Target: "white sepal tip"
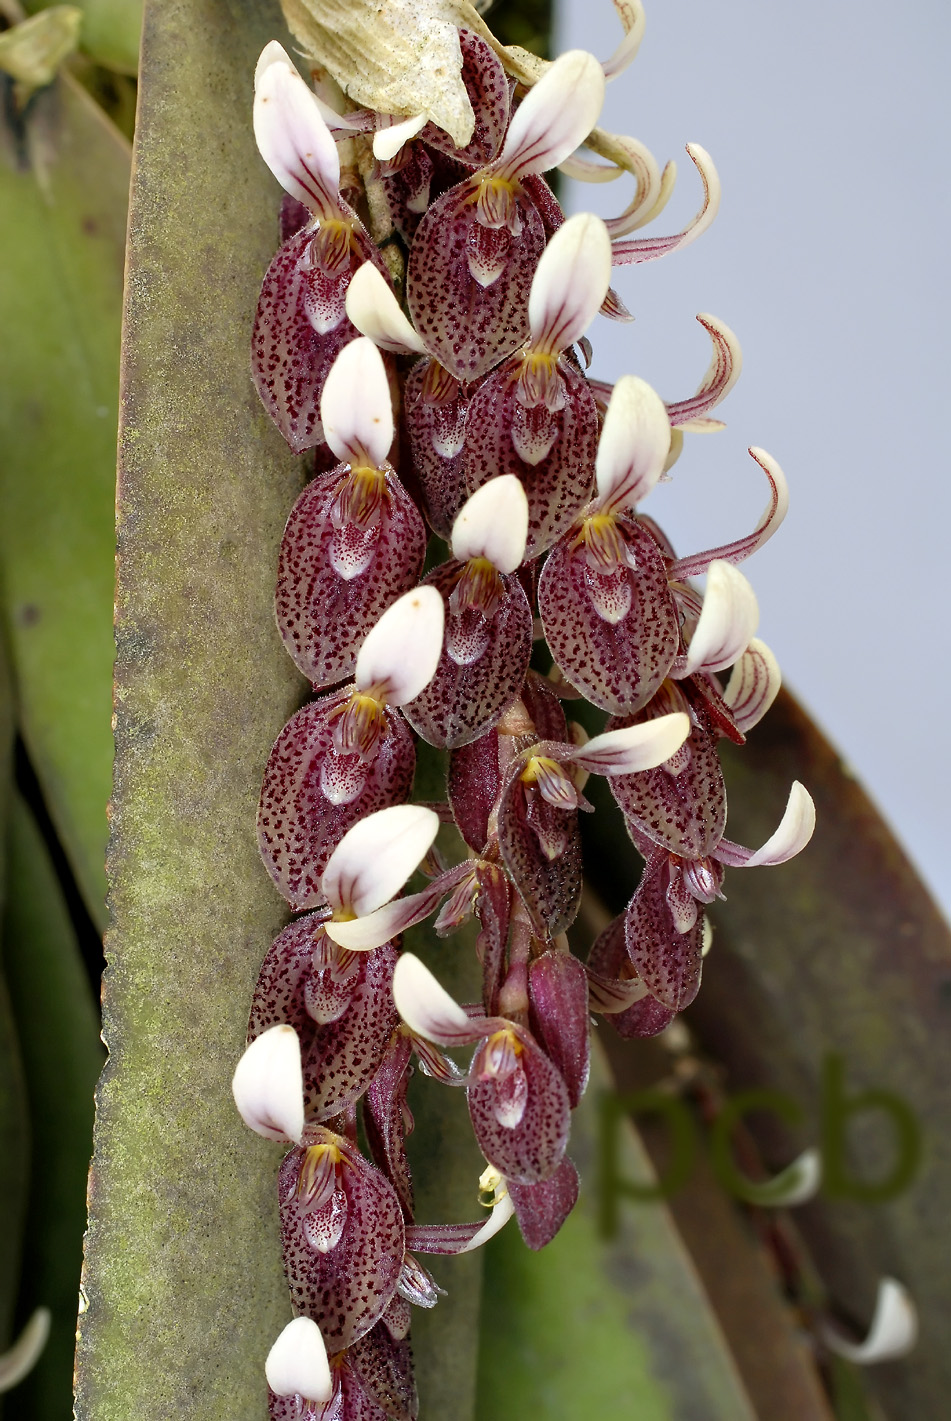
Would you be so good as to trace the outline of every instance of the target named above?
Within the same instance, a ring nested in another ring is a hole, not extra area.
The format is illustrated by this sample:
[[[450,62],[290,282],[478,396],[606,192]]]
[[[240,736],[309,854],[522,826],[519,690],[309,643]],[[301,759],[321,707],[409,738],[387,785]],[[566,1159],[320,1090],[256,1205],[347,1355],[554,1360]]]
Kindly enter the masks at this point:
[[[594,737],[572,753],[571,760],[590,772],[609,776],[635,773],[657,767],[670,758],[689,736],[691,725],[689,716],[683,712],[675,712],[636,725],[606,732]]]
[[[248,1046],[240,1060],[233,1076],[232,1091],[236,1106],[244,1122],[257,1133],[269,1139],[300,1142],[304,1125],[303,1083],[300,1046],[296,1031],[289,1024],[278,1024],[265,1031]]]
[[[531,284],[528,308],[531,347],[558,354],[580,339],[603,303],[610,283],[612,267],[612,248],[607,228],[601,218],[589,213],[579,213],[569,218],[551,237],[540,259]]]
[[[397,706],[407,704],[422,692],[435,675],[442,649],[445,617],[443,598],[434,587],[423,585],[405,594],[390,606],[364,639],[357,656],[354,682],[360,691],[373,692],[384,702]]]
[[[529,517],[528,500],[522,483],[515,475],[505,474],[491,479],[475,491],[464,504],[453,524],[451,544],[454,558],[461,563],[477,557],[484,557],[501,573],[508,574],[514,571],[523,561],[527,539]]]
[[[863,1344],[852,1343],[828,1325],[823,1329],[823,1339],[831,1351],[856,1364],[863,1365],[897,1359],[907,1355],[916,1344],[919,1330],[917,1311],[908,1290],[892,1277],[883,1277],[879,1283],[875,1310],[869,1331]]]
[[[6,1392],[17,1386],[31,1371],[45,1348],[49,1336],[52,1318],[50,1310],[45,1307],[37,1307],[8,1351],[0,1355],[0,1393]]]
[[[346,310],[351,323],[380,349],[399,354],[410,352],[427,354],[425,345],[402,310],[393,291],[382,274],[371,262],[366,262],[353,274],[346,294]]]
[[[758,723],[770,708],[781,687],[781,671],[774,655],[768,646],[759,639],[754,638],[734,666],[722,697],[732,712],[738,728],[744,734]]]
[[[755,634],[759,616],[757,600],[751,584],[731,563],[718,559],[710,564],[702,610],[687,652],[685,674],[690,675],[700,670],[713,672],[734,664],[744,652]]]
[[[501,1192],[497,1190],[491,1212],[483,1225],[471,1239],[458,1250],[460,1254],[471,1252],[483,1246],[500,1231],[514,1214],[514,1204],[502,1181]]]
[[[624,376],[616,384],[610,398],[599,441],[595,465],[599,506],[606,511],[623,511],[639,503],[653,488],[664,470],[671,444],[671,429],[666,407],[658,394],[644,380],[634,376]]]
[[[438,832],[439,818],[433,810],[418,805],[396,805],[368,815],[346,832],[329,859],[322,880],[322,890],[335,912],[351,914],[355,918],[365,917],[391,901],[427,854]]]
[[[388,162],[394,158],[405,143],[415,137],[427,123],[427,117],[424,113],[401,119],[397,119],[385,124],[375,132],[372,146],[374,155],[380,162]]]
[[[771,1179],[764,1181],[744,1181],[740,1196],[746,1201],[761,1207],[789,1208],[805,1203],[818,1193],[822,1178],[822,1161],[820,1151],[813,1147],[805,1150],[793,1161]]]
[[[318,1324],[306,1316],[298,1316],[287,1324],[272,1346],[265,1363],[266,1380],[272,1392],[279,1396],[301,1396],[305,1402],[320,1403],[328,1401],[332,1393],[333,1383],[325,1346]]]
[[[575,50],[564,53],[555,60],[529,92],[514,114],[501,152],[493,167],[516,176],[542,172],[558,165],[582,143],[596,123],[604,100],[605,78],[601,64],[588,52]]]
[[[357,466],[380,468],[385,460],[393,440],[394,430],[392,405],[386,369],[381,355],[373,341],[360,336],[344,347],[337,356],[326,378],[321,396],[320,407],[325,441],[339,460]]]
[[[799,781],[793,781],[783,818],[773,834],[742,866],[746,867],[773,866],[786,862],[804,849],[812,837],[816,822],[816,814],[814,802],[805,787]]]
[[[445,990],[421,960],[413,954],[404,952],[396,964],[393,981],[393,996],[398,1011],[403,1020],[416,1035],[441,1044],[457,1045],[461,1040],[472,1040],[475,1034],[466,1013]]]
[[[256,70],[253,123],[256,142],[262,157],[285,190],[316,213],[326,212],[328,205],[336,208],[340,174],[339,158],[335,141],[321,113],[317,100],[280,44],[272,40],[261,53]]]

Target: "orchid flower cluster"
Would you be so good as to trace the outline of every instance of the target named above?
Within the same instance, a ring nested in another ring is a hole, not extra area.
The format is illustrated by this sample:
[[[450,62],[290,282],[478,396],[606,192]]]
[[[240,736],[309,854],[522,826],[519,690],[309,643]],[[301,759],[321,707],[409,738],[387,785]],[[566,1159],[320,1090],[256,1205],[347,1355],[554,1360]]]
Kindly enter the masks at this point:
[[[294,1314],[266,1362],[271,1417],[374,1421],[418,1414],[408,1339],[411,1305],[433,1307],[440,1291],[419,1256],[468,1252],[514,1216],[529,1248],[542,1248],[557,1232],[576,1200],[579,1179],[567,1152],[571,1114],[587,1084],[591,1012],[604,1013],[623,1036],[654,1035],[694,998],[700,979],[706,906],[722,895],[724,867],[781,863],[804,846],[813,828],[812,801],[796,784],[778,831],[756,852],[728,840],[718,740],[741,742],[778,692],[778,666],[756,633],[757,600],[737,565],[771,537],[786,512],[786,481],[768,454],[751,450],[769,485],[769,505],[755,530],[732,544],[681,559],[640,505],[679,453],[683,431],[719,427],[709,416],[739,374],[738,343],[723,323],[702,315],[715,352],[697,395],[669,405],[635,375],[609,387],[587,377],[587,327],[597,313],[627,318],[609,284],[613,265],[643,261],[691,241],[716,212],[717,176],[703,149],[688,150],[705,184],[704,207],[687,230],[667,239],[627,238],[662,207],[670,182],[634,140],[622,140],[639,180],[636,203],[613,224],[586,213],[566,219],[542,174],[572,158],[598,120],[608,66],[579,51],[562,55],[523,93],[484,37],[464,29],[458,42],[475,128],[464,148],[426,118],[336,111],[304,81],[279,44],[266,47],[256,73],[254,124],[260,152],[285,189],[282,244],[265,277],[253,333],[252,373],[264,405],[294,451],[315,450],[316,472],[290,513],[280,550],[276,618],[288,651],[317,693],[281,731],[266,767],[257,822],[261,856],[295,916],[267,952],[253,998],[248,1048],[233,1079],[237,1107],[253,1130],[292,1145],[278,1176],[283,1258]],[[474,1135],[487,1163],[479,1188],[489,1216],[474,1224],[417,1223],[405,1139],[412,1126],[406,1094],[414,1056],[424,1075],[466,1090]],[[583,890],[579,815],[589,774],[605,775],[646,867],[628,906],[581,962],[567,943]],[[434,913],[441,937],[476,917],[483,998],[460,1007],[416,956],[400,950],[401,933]],[[342,169],[339,144],[362,145],[394,233],[386,258],[357,213],[361,194]],[[416,737],[449,753],[445,803],[412,803]],[[593,739],[565,715],[580,695],[609,716]],[[436,839],[441,824],[456,824],[470,857],[447,868]],[[405,255],[405,307],[396,296],[394,252]],[[424,887],[404,896],[404,885],[421,868]],[[464,1070],[446,1052],[475,1048]],[[704,596],[688,579],[707,574]]]

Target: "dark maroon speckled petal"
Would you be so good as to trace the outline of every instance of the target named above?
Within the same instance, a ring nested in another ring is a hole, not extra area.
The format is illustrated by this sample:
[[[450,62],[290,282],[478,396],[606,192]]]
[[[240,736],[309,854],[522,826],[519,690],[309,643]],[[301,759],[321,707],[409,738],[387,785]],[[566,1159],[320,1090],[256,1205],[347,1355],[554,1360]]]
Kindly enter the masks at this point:
[[[501,776],[499,770],[499,733],[493,729],[479,739],[454,751],[451,756],[448,783],[448,797],[456,824],[467,845],[480,855],[485,849],[489,835],[489,818],[501,788]]]
[[[522,701],[535,728],[536,740],[563,743],[568,742],[567,721],[562,704],[549,680],[537,672],[529,670],[522,691]]]
[[[298,499],[287,522],[281,545],[275,601],[277,624],[289,653],[317,690],[352,676],[360,643],[390,604],[416,584],[423,564],[427,534],[419,514],[394,472],[387,471],[379,518],[364,534],[368,564],[356,577],[344,578],[333,565],[334,542],[338,535],[330,516],[334,500],[348,477],[349,466],[341,465],[311,482]]]
[[[463,453],[469,402],[456,381],[450,388],[450,397],[435,400],[429,396],[427,373],[435,362],[425,359],[415,364],[406,379],[404,390],[404,417],[411,447],[413,467],[422,493],[423,509],[431,528],[448,542],[451,538],[453,523],[468,495],[463,468]]]
[[[474,170],[486,165],[496,157],[508,126],[511,92],[509,82],[501,63],[487,43],[469,30],[461,29],[459,35],[463,59],[462,78],[470,97],[475,115],[475,127],[472,138],[465,148],[456,148],[447,133],[434,124],[428,124],[420,131],[419,140]]]
[[[333,713],[351,694],[347,690],[326,696],[296,712],[274,744],[265,772],[258,812],[258,841],[263,860],[277,887],[296,911],[324,905],[321,878],[331,853],[347,830],[371,812],[408,800],[415,768],[415,752],[411,734],[398,712],[388,710],[377,757],[368,767],[364,786],[348,803],[332,804],[321,789],[321,767],[335,753],[332,743]]]
[[[623,1039],[645,1038],[655,1036],[669,1025],[676,1013],[653,996],[646,995],[622,1012],[606,1014],[605,1018]],[[591,948],[588,964],[592,970],[609,979],[621,979],[625,965],[632,968],[627,946],[626,913],[615,918],[599,936]]]
[[[412,1220],[414,1208],[412,1178],[404,1143],[407,1132],[406,1095],[412,1046],[410,1038],[406,1034],[396,1033],[367,1092],[364,1116],[364,1125],[373,1158],[394,1185],[401,1200],[407,1220]]]
[[[595,402],[584,378],[561,361],[559,369],[564,381],[567,402],[563,409],[549,416],[556,432],[551,450],[535,465],[524,462],[512,444],[512,422],[523,412],[514,395],[520,367],[515,359],[486,379],[472,399],[467,417],[464,465],[467,486],[470,493],[492,478],[502,474],[514,474],[524,485],[529,505],[529,528],[525,559],[536,558],[568,530],[592,493],[598,422]]]
[[[412,1353],[408,1340],[395,1340],[383,1322],[378,1322],[368,1334],[353,1344],[348,1353],[348,1359],[351,1370],[369,1397],[380,1406],[391,1421],[414,1421],[420,1411],[413,1374]]]
[[[517,1220],[523,1239],[529,1248],[537,1251],[546,1245],[558,1232],[577,1201],[579,1186],[578,1174],[573,1162],[565,1155],[552,1178],[532,1184],[523,1183],[513,1179],[507,1180],[507,1188],[513,1203]]]
[[[582,885],[581,845],[577,810],[559,810],[544,800],[535,786],[524,784],[519,777],[526,763],[521,758],[508,773],[499,811],[499,842],[503,860],[528,911],[537,935],[551,938],[567,930],[577,914]],[[549,857],[542,847],[540,832],[551,849],[562,846],[554,857]]]
[[[502,577],[503,594],[491,619],[475,611],[466,614],[478,623],[478,631],[488,642],[476,660],[460,666],[450,653],[449,642],[457,618],[449,604],[449,597],[465,565],[452,561],[433,570],[424,580],[442,593],[446,609],[446,636],[436,673],[422,693],[402,709],[411,726],[431,745],[453,749],[478,739],[494,726],[519,695],[531,655],[533,620],[527,599],[516,575]]]
[[[662,767],[627,775],[610,776],[608,783],[632,834],[683,858],[696,859],[705,857],[712,853],[723,836],[726,823],[726,791],[713,734],[705,728],[695,726],[685,744],[689,749],[689,762],[677,775],[671,775]],[[607,729],[614,729],[646,719],[642,714],[634,717],[610,718]]]
[[[638,974],[653,996],[672,1012],[680,1011],[694,999],[699,989],[702,963],[703,915],[699,913],[695,925],[685,934],[677,933],[665,896],[669,878],[667,855],[660,853],[648,860],[641,882],[625,913],[625,935],[628,954]]]
[[[513,1129],[500,1124],[494,1111],[499,1087],[494,1079],[477,1079],[479,1058],[484,1048],[480,1048],[473,1063],[473,1077],[467,1091],[471,1119],[478,1144],[486,1158],[507,1178],[531,1183],[550,1178],[558,1168],[565,1151],[570,1127],[570,1108],[567,1089],[559,1072],[527,1031],[514,1025],[510,1028],[523,1048],[519,1060],[525,1074],[528,1090],[524,1113]]]
[[[512,237],[502,273],[487,288],[480,285],[470,273],[466,254],[471,235],[478,236],[474,199],[478,187],[477,180],[467,180],[448,191],[431,206],[419,226],[410,249],[407,293],[410,312],[416,330],[442,364],[463,383],[479,378],[526,340],[528,333],[527,307],[532,278],[544,245],[544,230],[533,204],[523,199],[518,204],[523,226],[519,237]]]
[[[487,1016],[496,1015],[498,1008],[498,996],[502,983],[512,906],[512,888],[504,871],[495,864],[481,862],[477,869],[479,888],[475,909],[481,928],[476,947],[483,967],[483,1004]]]
[[[569,952],[548,951],[530,963],[528,978],[531,1011],[530,1022],[534,1034],[562,1075],[566,1083],[572,1108],[576,1108],[588,1082],[589,1066],[589,1023],[587,978],[583,964]]]
[[[573,547],[573,534],[553,548],[542,571],[538,591],[539,609],[549,647],[564,676],[595,704],[616,714],[630,713],[643,707],[666,678],[679,649],[679,618],[669,588],[664,561],[651,535],[634,520],[618,519],[618,526],[636,560],[636,569],[619,568],[615,576],[625,584],[630,596],[630,610],[615,624],[600,616],[590,595],[589,584],[594,575],[589,571],[583,546]]]
[[[338,1169],[338,1187],[346,1195],[346,1222],[336,1246],[323,1253],[309,1243],[304,1228],[307,1210],[297,1195],[298,1178],[306,1156],[306,1148],[296,1148],[283,1160],[278,1183],[285,1271],[295,1311],[311,1317],[319,1326],[329,1354],[351,1345],[378,1321],[395,1291],[405,1248],[405,1232],[398,1196],[386,1178],[342,1138],[316,1126],[307,1133],[315,1143],[334,1143],[342,1157]]]

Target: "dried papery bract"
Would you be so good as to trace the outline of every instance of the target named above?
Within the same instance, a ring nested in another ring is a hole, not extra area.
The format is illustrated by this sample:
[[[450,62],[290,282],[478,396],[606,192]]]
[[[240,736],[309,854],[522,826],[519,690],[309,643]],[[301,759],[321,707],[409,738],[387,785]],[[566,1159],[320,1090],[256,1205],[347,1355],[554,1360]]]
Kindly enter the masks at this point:
[[[313,61],[364,107],[340,114],[340,90],[312,91],[278,44],[266,47],[256,74],[255,128],[261,153],[284,188],[283,243],[265,279],[255,324],[252,365],[262,400],[294,450],[319,446],[317,473],[291,512],[281,545],[276,607],[280,635],[319,696],[292,716],[271,750],[261,791],[257,831],[264,864],[296,916],[267,950],[253,995],[246,1053],[235,1072],[234,1099],[250,1128],[291,1145],[278,1179],[284,1265],[296,1318],[274,1343],[267,1364],[271,1421],[414,1421],[418,1413],[409,1340],[413,1307],[438,1308],[441,1292],[422,1259],[477,1249],[514,1215],[530,1249],[546,1247],[574,1206],[580,1181],[568,1152],[571,1116],[588,1083],[591,1012],[628,1038],[661,1032],[697,993],[709,931],[705,910],[723,896],[726,869],[778,866],[807,845],[816,815],[804,786],[794,784],[778,827],[757,850],[729,840],[719,740],[741,744],[777,695],[780,668],[757,633],[757,599],[739,566],[777,531],[787,510],[786,479],[763,449],[749,450],[769,485],[769,504],[749,534],[681,558],[642,505],[697,435],[722,427],[712,416],[741,371],[740,343],[723,321],[701,314],[713,359],[694,395],[667,403],[634,373],[608,385],[587,375],[594,315],[628,318],[610,272],[688,246],[715,218],[720,186],[709,154],[688,145],[705,194],[695,219],[672,237],[630,236],[662,212],[675,180],[636,140],[594,131],[606,83],[632,60],[644,27],[639,0],[615,0],[626,36],[605,65],[577,50],[549,65],[500,46],[463,0],[399,0],[380,6],[288,0],[294,29]],[[471,1224],[417,1220],[407,1142],[413,1070],[440,1086],[465,1087],[473,1133],[488,1166],[479,1187],[488,1215]],[[580,962],[567,936],[579,908],[584,870],[579,825],[589,775],[605,775],[645,867],[627,905]],[[440,939],[475,919],[480,1003],[461,1008],[401,937],[432,914]],[[542,174],[560,164],[595,181],[625,171],[636,181],[628,208],[607,223],[586,212],[566,219]],[[445,803],[411,804],[416,736],[450,753]],[[347,196],[362,171],[375,230],[388,231],[387,263],[341,195],[340,142],[347,142]],[[592,737],[565,714],[580,695],[610,716]],[[455,841],[437,831],[452,819],[470,856],[446,868]],[[399,28],[423,14],[432,46]],[[608,168],[575,153],[587,139]],[[406,310],[397,295],[405,262]],[[465,1069],[450,1052],[472,1050]]]

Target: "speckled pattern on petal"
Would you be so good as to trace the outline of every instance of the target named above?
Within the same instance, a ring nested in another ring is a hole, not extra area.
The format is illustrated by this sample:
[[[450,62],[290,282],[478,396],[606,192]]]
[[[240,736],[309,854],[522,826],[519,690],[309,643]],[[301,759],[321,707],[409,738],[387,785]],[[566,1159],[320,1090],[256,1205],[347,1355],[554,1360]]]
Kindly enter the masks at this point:
[[[411,1346],[408,1341],[394,1339],[382,1320],[369,1333],[354,1344],[348,1354],[350,1368],[370,1398],[381,1406],[390,1421],[414,1421],[418,1414],[419,1406],[413,1374]]]
[[[285,1272],[295,1309],[318,1323],[329,1353],[337,1352],[367,1333],[382,1314],[395,1291],[405,1247],[405,1232],[398,1198],[390,1182],[340,1137],[319,1129],[310,1133],[315,1140],[334,1142],[343,1155],[338,1178],[348,1204],[345,1229],[336,1245],[324,1254],[309,1245],[302,1226],[306,1212],[297,1196],[297,1184],[306,1149],[295,1148],[282,1163],[278,1184]]]
[[[480,656],[469,664],[459,665],[449,654],[445,642],[434,677],[420,695],[402,709],[411,726],[432,746],[455,748],[478,739],[494,726],[520,693],[531,653],[533,621],[530,607],[516,575],[502,577],[503,594],[493,617],[487,619],[473,612],[488,643]],[[446,604],[447,634],[454,618],[448,599],[464,565],[451,561],[433,570],[424,581],[440,590]]]
[[[518,376],[517,362],[512,362],[492,374],[482,385],[471,401],[467,418],[464,466],[467,486],[470,493],[498,474],[512,474],[521,480],[529,502],[529,530],[525,558],[535,558],[567,532],[592,494],[598,423],[595,401],[583,376],[561,363],[560,370],[568,396],[565,408],[552,415],[556,436],[551,450],[538,464],[526,464],[513,447],[511,430],[517,407],[515,389]]]
[[[599,615],[587,589],[585,549],[572,547],[572,534],[559,543],[548,556],[539,581],[538,600],[546,638],[554,659],[568,680],[597,705],[618,715],[633,712],[646,705],[667,676],[679,648],[679,619],[668,584],[665,564],[654,540],[636,521],[621,519],[618,526],[636,560],[636,569],[619,569],[618,576],[626,582],[631,598],[628,614],[613,625]]]
[[[527,1079],[528,1093],[524,1113],[514,1129],[499,1124],[494,1111],[498,1085],[492,1078],[485,1081],[473,1080],[467,1089],[470,1114],[476,1138],[485,1157],[506,1177],[530,1183],[549,1178],[555,1173],[564,1155],[570,1127],[570,1108],[567,1089],[561,1075],[526,1030],[512,1026],[523,1048],[519,1061]]]
[[[528,333],[527,304],[532,278],[544,245],[542,222],[530,201],[519,201],[523,230],[513,241],[503,271],[492,284],[484,288],[471,276],[466,255],[469,235],[476,223],[474,199],[477,184],[469,179],[443,195],[429,209],[418,228],[410,250],[407,291],[410,314],[417,331],[442,364],[460,381],[467,382],[481,377],[526,340]]]
[[[676,1012],[648,994],[622,1012],[606,1014],[604,1018],[624,1039],[647,1038],[659,1034],[674,1019]],[[608,978],[617,979],[621,976],[622,965],[630,962],[627,945],[626,928],[626,912],[616,917],[601,933],[591,948],[588,964],[592,970]]]
[[[699,988],[702,963],[703,913],[699,913],[695,925],[685,934],[677,933],[665,896],[668,879],[668,860],[665,854],[657,854],[648,861],[640,884],[625,913],[625,937],[628,954],[638,974],[654,997],[664,1006],[674,1012],[680,1011],[694,999]]]
[[[527,1247],[536,1251],[550,1242],[558,1232],[577,1201],[579,1189],[579,1178],[573,1162],[565,1155],[554,1176],[530,1185],[510,1178],[507,1182],[507,1188],[513,1204],[519,1228]]]
[[[519,760],[509,772],[499,811],[499,841],[503,860],[528,911],[536,932],[541,937],[552,937],[567,930],[577,914],[582,889],[582,861],[578,811],[557,809],[544,800],[535,787],[523,784],[519,777],[525,761]],[[544,852],[532,820],[548,839],[563,844],[553,859]]]
[[[588,1081],[590,1025],[588,1007],[587,978],[583,964],[569,952],[548,951],[531,962],[528,977],[532,1031],[562,1075],[568,1088],[572,1108],[577,1108]]]
[[[470,400],[461,392],[452,400],[436,403],[424,397],[423,386],[431,361],[423,360],[415,364],[407,377],[404,390],[404,418],[411,448],[413,469],[421,491],[425,516],[435,532],[449,543],[454,521],[468,495],[463,468],[464,442]]]
[[[671,775],[662,767],[608,778],[608,783],[633,835],[638,835],[683,858],[701,858],[710,855],[723,836],[726,823],[726,789],[713,735],[706,728],[694,727],[686,743],[690,751],[689,763],[679,774]],[[643,721],[647,717],[643,713],[634,717],[610,718],[607,729],[615,729]]]
[[[277,624],[289,653],[317,690],[352,676],[360,643],[390,604],[416,584],[422,568],[426,542],[425,526],[416,508],[393,471],[386,472],[385,490],[379,520],[369,531],[365,540],[370,561],[364,572],[345,580],[332,565],[330,554],[335,532],[330,514],[335,499],[348,474],[348,466],[341,465],[312,481],[299,497],[288,519],[281,545],[275,601]]]
[[[486,846],[489,834],[489,818],[501,788],[501,777],[499,769],[499,733],[493,729],[475,741],[452,752],[448,780],[448,797],[456,824],[466,843],[477,853],[482,853]]]
[[[263,860],[279,890],[297,911],[324,904],[321,880],[328,859],[345,832],[367,814],[409,798],[415,766],[415,751],[411,735],[399,712],[388,710],[378,755],[368,768],[366,782],[358,794],[347,803],[333,804],[324,796],[320,780],[323,761],[335,753],[332,744],[333,713],[351,694],[345,689],[305,706],[293,716],[276,741],[266,767],[258,811],[258,841]]]
[[[427,124],[420,132],[419,139],[470,168],[480,168],[495,158],[501,146],[509,122],[511,90],[509,82],[501,63],[487,43],[469,30],[461,29],[459,35],[463,59],[462,78],[472,103],[475,119],[473,136],[466,148],[456,149],[446,132],[434,124]]]

